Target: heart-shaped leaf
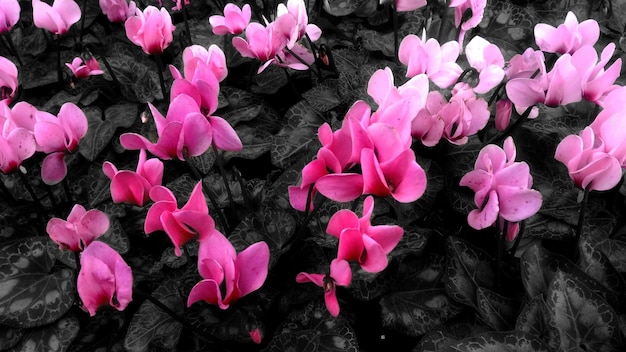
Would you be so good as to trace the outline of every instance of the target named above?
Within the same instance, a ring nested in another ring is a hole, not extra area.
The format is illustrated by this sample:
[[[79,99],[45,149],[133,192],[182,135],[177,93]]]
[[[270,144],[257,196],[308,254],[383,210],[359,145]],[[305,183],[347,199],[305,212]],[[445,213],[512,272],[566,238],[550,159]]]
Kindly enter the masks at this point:
[[[288,73],[284,68],[275,65],[271,65],[259,74],[254,74],[252,79],[251,92],[258,94],[274,94],[289,82]]]
[[[16,327],[33,327],[48,324],[58,319],[66,313],[74,303],[75,297],[75,281],[74,270],[65,268],[61,269],[53,267],[55,260],[50,247],[54,245],[46,236],[40,238],[25,238],[0,248],[0,324]]]
[[[515,329],[521,331],[532,334],[536,336],[548,336],[548,328],[549,318],[547,314],[546,305],[542,295],[538,295],[525,303],[517,318]]]
[[[111,121],[107,120],[102,121],[102,113],[100,109],[95,107],[88,107],[83,109],[88,121],[89,125],[86,135],[81,139],[79,151],[81,155],[90,161],[94,161],[95,159],[100,153],[109,143],[115,132],[115,128]]]
[[[68,350],[72,342],[78,334],[80,327],[79,320],[72,314],[62,318],[51,324],[29,330],[18,344],[13,347],[12,351],[45,352],[64,352]]]
[[[485,351],[499,351],[522,352],[530,351],[537,352],[548,352],[552,350],[541,340],[536,337],[536,336],[519,331],[513,331],[509,332],[489,332],[481,334],[477,336],[467,338],[460,341],[449,346],[445,351],[456,352]]]
[[[500,331],[511,330],[514,325],[515,318],[518,310],[519,304],[515,300],[505,297],[485,288],[479,287],[476,292],[476,303],[478,312],[484,321],[496,331]]]
[[[459,302],[476,308],[477,290],[480,287],[485,288],[490,290],[495,288],[495,276],[492,266],[493,259],[483,251],[456,237],[450,236],[447,240],[447,252],[448,256],[447,273],[443,280],[445,285],[446,291],[450,297]]]
[[[598,249],[597,240],[590,237],[582,237],[579,243],[580,254],[579,265],[585,273],[603,285],[609,292],[607,292],[607,299],[616,310],[623,311],[626,303],[626,283],[621,275],[613,266],[607,257],[602,251]]]
[[[180,339],[180,335],[183,329],[182,324],[149,301],[145,300],[142,304],[137,312],[133,316],[128,328],[128,332],[124,340],[124,348],[132,352],[141,352],[153,350],[155,348],[170,350],[175,349]],[[177,289],[177,285],[173,280],[169,280],[162,283],[152,294],[152,296],[174,312],[181,312],[184,306],[184,302]]]
[[[550,327],[557,336],[558,346],[553,346],[563,351],[579,350],[596,351],[622,351],[624,346],[619,344],[619,337],[620,333],[617,316],[613,310],[605,300],[584,285],[575,277],[559,270],[555,275],[547,293],[546,306],[551,323]]]
[[[314,109],[319,112],[326,112],[338,106],[341,102],[340,98],[336,92],[336,84],[332,85],[328,83],[324,84],[318,85],[303,93],[302,92],[302,96],[309,104]]]
[[[7,326],[2,325],[0,328],[0,350],[4,351],[16,345],[20,341],[23,336],[25,331],[22,329],[14,328]]]
[[[272,162],[276,167],[286,168],[293,163],[300,157],[308,152],[317,150],[320,146],[317,136],[317,129],[322,125],[323,121],[321,117],[317,115],[315,111],[306,101],[302,100],[294,105],[286,112],[284,120],[284,126],[274,138],[272,142],[271,156]]]
[[[109,106],[105,109],[104,114],[105,120],[110,122],[114,128],[122,127],[124,128],[128,128],[132,126],[136,119],[138,114],[138,105],[129,103],[123,103],[125,104],[120,104]]]

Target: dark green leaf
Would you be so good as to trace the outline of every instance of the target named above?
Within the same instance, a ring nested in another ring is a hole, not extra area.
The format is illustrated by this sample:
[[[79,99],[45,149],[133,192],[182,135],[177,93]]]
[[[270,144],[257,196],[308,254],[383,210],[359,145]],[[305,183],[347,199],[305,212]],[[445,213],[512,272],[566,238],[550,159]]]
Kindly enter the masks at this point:
[[[215,148],[209,148],[203,154],[189,158],[189,162],[195,167],[197,168],[199,172],[203,175],[209,174],[214,165],[216,159]]]
[[[80,142],[79,153],[89,161],[93,161],[109,143],[115,132],[115,128],[110,120],[102,120],[102,113],[100,109],[93,107],[88,107],[83,109],[87,118],[89,125],[87,133]]]
[[[447,273],[444,278],[444,282],[448,295],[458,302],[477,308],[476,301],[476,290],[480,287],[488,289],[495,289],[495,275],[491,266],[493,261],[485,252],[456,237],[450,236],[447,240],[447,252],[448,256]]]
[[[106,108],[104,112],[104,116],[105,120],[111,122],[114,128],[122,127],[127,128],[131,127],[135,121],[137,117],[138,113],[138,108],[136,104],[124,103],[110,106]]]
[[[323,7],[326,12],[331,15],[337,17],[341,16],[345,16],[351,14],[365,2],[365,0],[328,0],[323,2]]]
[[[29,60],[20,68],[19,77],[20,84],[23,89],[29,89],[44,86],[58,81],[57,73],[56,69],[50,69],[58,64],[55,55],[38,55],[35,59]]]
[[[600,240],[597,244],[599,249],[606,254],[612,265],[621,273],[626,273],[626,242],[619,240],[607,238],[607,239]]]
[[[16,327],[32,327],[48,324],[58,319],[65,314],[74,303],[75,295],[75,284],[74,269],[52,269],[55,259],[51,252],[50,246],[55,245],[46,237],[41,238],[26,238],[0,248],[0,323]]]
[[[195,303],[185,312],[187,320],[194,326],[205,332],[206,337],[227,341],[242,342],[250,342],[251,338],[249,333],[256,328],[263,331],[263,325],[259,318],[260,312],[259,313],[258,301],[252,302],[248,300],[244,301],[242,300],[232,305],[226,310],[221,309],[215,305],[210,305],[205,302]]]
[[[220,116],[227,120],[232,126],[235,126],[241,122],[249,121],[258,116],[261,111],[263,104],[263,98],[251,93],[234,87],[225,86],[221,88],[221,92],[229,105],[222,111]]]
[[[407,335],[414,336],[424,335],[433,328],[442,324],[449,319],[459,314],[463,307],[450,298],[440,283],[440,279],[443,275],[445,262],[443,257],[431,257],[430,260],[416,262],[412,260],[401,263],[398,275],[398,281],[380,301],[383,326]]]
[[[237,157],[252,160],[257,158],[271,149],[272,134],[261,128],[257,128],[246,125],[238,125],[235,129],[242,143],[243,147],[241,151],[235,152],[226,152],[224,156],[225,162],[234,157]]]
[[[266,208],[244,218],[238,226],[233,231],[229,239],[238,252],[243,250],[252,244],[261,241],[265,241],[268,245],[270,249],[270,268],[276,263],[282,253],[287,249],[286,247],[294,234],[296,227],[295,219],[289,214],[282,210],[271,208]]]
[[[557,336],[558,348],[562,351],[577,351],[581,350],[594,351],[623,351],[623,346],[618,345],[619,328],[617,316],[613,310],[603,298],[592,291],[580,282],[577,278],[562,271],[557,271],[547,293],[546,306],[551,322],[550,327]]]
[[[475,318],[467,318],[462,321],[452,324],[446,324],[432,330],[424,336],[411,352],[424,352],[441,351],[453,344],[465,338],[479,335],[491,330],[476,321],[470,320]]]
[[[110,218],[110,226],[106,233],[97,239],[106,243],[117,252],[122,255],[127,253],[130,246],[129,239],[120,222],[117,218]]]
[[[478,312],[484,321],[496,331],[503,331],[512,329],[519,305],[515,300],[505,297],[487,289],[479,287],[476,292],[476,303]]]
[[[276,167],[286,168],[304,154],[318,149],[320,144],[317,138],[317,131],[324,121],[315,113],[315,111],[306,101],[302,100],[290,108],[286,113],[284,120],[284,126],[274,138],[272,142],[271,156],[272,162]]]
[[[508,61],[514,54],[519,54],[529,45],[528,41],[532,39],[532,31],[536,23],[536,19],[532,17],[526,7],[518,6],[507,1],[493,1],[490,5],[485,8],[483,19],[480,25],[481,29],[481,36],[498,46]]]
[[[13,347],[10,352],[62,352],[67,351],[72,342],[78,334],[80,329],[79,320],[73,315],[68,315],[58,320],[52,324],[29,330],[19,344]]]
[[[519,352],[547,352],[551,351],[544,342],[532,335],[519,331],[512,331],[510,332],[491,332],[483,333],[477,336],[464,339],[450,346],[443,351],[448,352],[459,352],[482,351],[496,351]]]
[[[588,237],[582,237],[579,243],[580,253],[579,267],[588,275],[603,285],[609,292],[607,292],[607,300],[616,310],[623,311],[626,303],[626,284],[623,278],[610,262],[605,254],[599,249],[598,240]]]
[[[307,351],[316,352],[357,352],[359,349],[355,333],[349,324],[341,315],[334,319],[327,311],[325,306],[320,303],[310,303],[303,310],[297,311],[293,311],[290,315],[276,330],[274,337],[270,343],[263,351],[266,352]]]
[[[4,351],[16,345],[21,339],[24,334],[24,330],[22,329],[9,327],[9,326],[0,325],[0,350]]]
[[[316,86],[307,91],[302,93],[302,97],[318,112],[326,112],[336,107],[341,104],[341,100],[336,91],[336,84],[328,83],[327,84],[325,80],[325,84]]]
[[[124,348],[132,352],[150,351],[156,348],[167,350],[173,350],[178,344],[182,330],[182,324],[173,319],[170,315],[166,313],[151,302],[146,299],[142,304],[137,312],[133,316],[128,328],[128,332],[124,340]],[[184,302],[177,289],[177,284],[173,281],[164,281],[152,294],[153,297],[175,312],[181,312],[184,306]]]
[[[538,295],[525,303],[517,319],[515,329],[523,332],[532,334],[539,337],[543,337],[548,335],[548,328],[549,318],[547,314],[545,302],[542,295]]]
[[[288,76],[288,71],[285,71],[285,68],[279,67],[275,65],[271,65],[258,75],[256,72],[253,73],[251,89],[252,92],[258,94],[274,94],[289,82]]]
[[[163,97],[156,68],[154,62],[150,67],[140,62],[133,57],[124,55],[107,58],[113,71],[121,86],[121,92],[123,96],[129,100],[144,103],[151,102],[157,100],[163,99]]]
[[[390,57],[394,57],[395,53],[394,44],[394,33],[390,32],[385,34],[381,34],[381,33],[374,30],[366,29],[359,29],[357,32],[357,37],[361,38],[364,48],[370,51],[381,51],[384,56]]]

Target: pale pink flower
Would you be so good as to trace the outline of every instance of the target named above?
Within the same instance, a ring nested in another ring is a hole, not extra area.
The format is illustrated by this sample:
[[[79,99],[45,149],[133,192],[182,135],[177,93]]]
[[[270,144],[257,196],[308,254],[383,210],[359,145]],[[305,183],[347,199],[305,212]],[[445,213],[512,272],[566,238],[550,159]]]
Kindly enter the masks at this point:
[[[486,146],[480,151],[475,164],[475,169],[464,175],[460,181],[460,185],[469,187],[475,192],[474,201],[479,208],[471,211],[468,215],[468,222],[471,227],[478,230],[486,228],[493,225],[499,217],[511,223],[516,223],[535,215],[542,205],[542,194],[532,188],[532,178],[528,165],[524,162],[515,162],[516,152],[512,137],[508,137],[504,143],[504,149],[492,144]],[[518,227],[513,224],[506,235],[507,240],[512,241],[517,234]]]
[[[0,34],[3,33],[9,32],[18,21],[20,16],[21,9],[18,0],[5,0],[0,2]]]
[[[232,3],[228,3],[224,8],[224,16],[214,15],[209,17],[209,21],[212,27],[213,33],[217,35],[223,35],[227,33],[230,33],[234,35],[238,35],[242,33],[249,23],[251,18],[251,9],[249,4],[245,4],[241,9],[236,5]]]
[[[153,6],[148,6],[142,11],[137,9],[135,15],[127,19],[125,23],[126,34],[129,40],[135,44],[141,47],[144,52],[149,55],[160,55],[169,46],[173,39],[173,33],[175,29],[170,15],[165,8],[161,8],[160,10]]]
[[[596,103],[612,89],[615,81],[619,76],[622,62],[620,57],[605,71],[604,67],[609,61],[613,55],[615,48],[615,43],[610,43],[603,49],[599,62],[597,53],[593,47],[589,46],[583,46],[576,51],[572,56],[572,63],[580,75],[581,83],[582,95],[585,99]]]
[[[0,171],[5,174],[11,173],[17,170],[23,161],[31,157],[37,149],[37,145],[32,130],[32,126],[25,124],[14,114],[8,106],[5,101],[0,101]]]
[[[476,69],[479,73],[479,83],[472,89],[477,93],[482,94],[486,93],[501,83],[505,75],[503,68],[504,66],[504,58],[499,48],[495,45],[491,43],[479,36],[475,36],[465,47],[465,54],[470,66]]]
[[[17,68],[13,62],[8,59],[4,57],[0,56],[0,100],[10,103],[15,95],[17,91],[18,85],[18,72]]]
[[[426,34],[424,30],[421,38],[411,34],[407,35],[400,44],[398,53],[399,61],[408,67],[406,77],[413,77],[420,74],[426,74],[439,88],[448,88],[456,82],[463,71],[456,61],[460,52],[459,42],[451,41],[440,46],[439,42],[433,38],[426,40]]]
[[[572,54],[582,46],[587,45],[592,46],[597,42],[600,32],[598,23],[592,19],[584,21],[579,24],[578,20],[575,14],[570,11],[567,15],[564,23],[555,28],[547,24],[541,23],[537,24],[534,29],[534,34],[537,45],[542,51],[563,54],[567,53]]]
[[[427,5],[427,1],[425,0],[394,0],[395,2],[395,10],[399,12],[406,12],[415,10],[423,7]]]
[[[487,0],[450,0],[448,6],[454,9],[455,25],[460,31],[458,41],[462,48],[465,35],[467,31],[478,26],[482,20],[485,8],[487,4]],[[471,9],[471,17],[462,22],[464,13],[465,14],[467,9]]]
[[[287,30],[283,31],[287,35],[288,41],[287,48],[292,49],[297,41],[304,37],[306,33],[308,35],[311,41],[316,41],[321,35],[321,30],[318,26],[308,23],[308,17],[306,5],[303,0],[288,0],[286,5],[281,3],[277,5],[276,18],[275,22],[280,22],[279,18],[286,15],[292,16],[295,20],[295,24],[289,28],[282,27]]]
[[[111,22],[125,22],[129,18],[136,14],[136,5],[134,1],[122,0],[99,0],[99,4],[102,11],[107,17]]]
[[[68,32],[71,26],[80,20],[81,16],[81,12],[80,8],[76,2],[72,0],[55,0],[51,6],[40,0],[32,0],[33,18],[34,24],[36,27],[45,29],[57,35],[62,35]]]

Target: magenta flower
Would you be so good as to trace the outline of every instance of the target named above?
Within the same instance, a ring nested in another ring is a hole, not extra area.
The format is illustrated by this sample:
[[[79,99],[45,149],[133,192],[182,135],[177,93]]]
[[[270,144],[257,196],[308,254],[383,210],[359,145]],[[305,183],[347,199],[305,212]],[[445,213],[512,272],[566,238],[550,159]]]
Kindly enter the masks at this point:
[[[482,20],[485,8],[487,4],[487,0],[451,0],[448,5],[449,7],[454,8],[455,26],[460,29],[459,37],[458,41],[462,48],[464,39],[464,38],[467,31],[478,26]],[[471,11],[471,17],[462,22],[463,16],[469,8]]]
[[[46,231],[54,242],[58,244],[60,249],[66,249],[75,252],[81,252],[86,248],[97,238],[101,236],[108,230],[110,223],[106,214],[100,210],[92,209],[88,211],[80,204],[75,204],[72,209],[66,221],[58,218],[53,218],[48,221]]]
[[[153,6],[148,6],[142,11],[137,9],[135,15],[127,19],[125,23],[126,34],[129,40],[135,44],[141,47],[144,52],[149,55],[160,55],[169,46],[173,39],[173,32],[175,28],[170,15],[165,8],[161,8],[160,10]]]
[[[516,152],[512,137],[508,137],[504,143],[504,149],[492,144],[485,146],[480,152],[476,161],[474,170],[464,175],[460,181],[460,185],[469,187],[475,192],[474,201],[479,208],[471,211],[468,216],[468,223],[473,228],[479,230],[493,225],[499,217],[511,223],[516,223],[526,219],[537,213],[542,204],[542,196],[538,191],[531,189],[532,181],[528,165],[524,162],[515,162]],[[513,224],[506,235],[509,241],[513,240],[517,234],[518,227]]]
[[[125,22],[129,18],[135,15],[137,9],[134,1],[122,0],[99,0],[99,4],[102,11],[104,15],[106,15],[110,22]]]
[[[0,34],[4,33],[9,32],[18,21],[20,16],[21,9],[18,0],[5,0],[0,3]]]
[[[425,30],[420,38],[412,34],[407,35],[400,44],[399,48],[398,57],[400,62],[407,66],[406,77],[413,77],[420,74],[426,74],[439,88],[447,88],[456,82],[463,70],[456,62],[459,55],[460,49],[459,44],[453,40],[440,46],[439,42],[433,38],[426,40]]]
[[[203,279],[193,287],[188,297],[187,306],[191,306],[195,302],[202,300],[209,304],[216,304],[222,309],[226,309],[237,300],[260,288],[267,278],[270,253],[268,245],[264,242],[258,242],[251,245],[244,250],[237,254],[234,248],[225,236],[215,229],[212,233],[202,232],[199,239],[200,245],[198,255],[198,270]]]
[[[329,274],[312,274],[301,272],[296,277],[296,282],[301,283],[313,282],[316,285],[323,288],[326,307],[331,315],[336,318],[339,314],[340,310],[336,295],[336,286],[340,286],[345,287],[349,286],[352,278],[352,272],[347,261],[338,259],[334,259],[330,265],[330,270]]]
[[[53,5],[51,6],[40,0],[32,0],[33,16],[34,26],[45,29],[57,35],[62,35],[68,32],[69,28],[75,23],[79,21],[81,17],[81,11],[79,6],[72,0],[54,0]]]
[[[37,120],[34,126],[34,135],[37,143],[42,151],[48,154],[43,161],[42,166],[42,179],[47,185],[52,185],[56,184],[64,179],[67,173],[67,168],[64,159],[66,153],[72,153],[77,150],[79,141],[86,134],[88,126],[87,118],[84,113],[79,107],[72,103],[65,103],[61,107],[57,117],[49,113],[41,111],[37,111]]]
[[[563,54],[567,53],[572,54],[584,45],[592,46],[597,42],[600,32],[598,23],[592,19],[584,21],[579,24],[578,20],[575,14],[570,11],[567,15],[564,23],[555,28],[547,24],[541,23],[537,24],[534,29],[534,34],[537,45],[542,51]]]
[[[207,229],[214,229],[214,221],[208,213],[208,208],[202,190],[202,185],[199,181],[194,188],[190,196],[188,201],[182,208],[178,208],[176,199],[172,191],[165,187],[161,186],[154,186],[150,192],[150,198],[155,202],[148,211],[144,225],[144,232],[147,234],[157,231],[164,231],[170,238],[174,246],[175,254],[180,257],[181,253],[180,247],[197,236],[197,232],[201,231],[198,224]]]
[[[280,63],[276,57],[287,45],[289,41],[288,34],[296,25],[296,21],[293,16],[281,16],[276,21],[271,23],[266,27],[258,23],[250,23],[246,29],[246,39],[239,37],[232,38],[232,44],[242,56],[246,57],[255,58],[263,62],[256,73],[260,73],[268,66],[273,63]]]
[[[504,68],[504,58],[499,48],[495,45],[491,43],[479,36],[475,36],[470,40],[465,49],[465,54],[470,66],[476,69],[479,73],[479,83],[472,89],[477,93],[482,94],[486,93],[498,85],[502,81],[505,76]]]
[[[579,188],[586,190],[594,190],[601,191],[608,190],[616,186],[622,178],[622,168],[618,159],[608,150],[604,142],[594,131],[591,127],[587,127],[578,135],[570,135],[561,141],[557,147],[555,154],[555,159],[563,163],[567,167],[570,177]],[[622,135],[621,143],[622,155],[624,146],[623,130],[616,130],[610,132],[613,136]]]
[[[83,79],[88,77],[92,75],[100,75],[104,73],[100,68],[98,61],[93,57],[92,57],[83,63],[83,60],[79,57],[75,57],[71,63],[64,64],[71,70],[75,77],[79,79]]]
[[[419,8],[421,8],[427,5],[427,1],[425,0],[395,0],[395,7],[396,11],[401,12],[406,12],[415,10]]]
[[[17,91],[18,85],[18,72],[17,68],[13,62],[8,59],[4,57],[0,56],[0,100],[10,103],[15,95]]]
[[[157,158],[153,158],[149,160],[146,159],[146,150],[141,148],[136,172],[125,170],[119,171],[112,163],[105,161],[103,165],[103,172],[111,181],[110,189],[113,201],[116,203],[127,203],[139,206],[144,206],[149,200],[150,191],[154,186],[161,186],[164,167],[163,162]]]
[[[162,159],[174,159],[185,160],[185,158],[202,154],[211,146],[213,133],[211,124],[201,112],[197,101],[184,94],[174,97],[165,118],[150,102],[149,106],[155,121],[159,141],[153,143],[141,135],[133,133],[125,133],[119,138],[123,147],[130,150],[146,149],[156,156]]]
[[[212,27],[213,33],[217,35],[223,35],[227,33],[230,33],[234,35],[238,35],[242,33],[249,23],[251,18],[251,10],[250,5],[246,4],[240,9],[238,6],[232,3],[227,3],[223,10],[225,16],[215,15],[209,17],[209,21]]]
[[[119,254],[105,243],[98,241],[93,241],[83,252],[80,259],[81,266],[77,282],[77,290],[85,308],[89,313],[93,317],[101,306],[109,305],[120,311],[124,310],[132,300],[132,289],[133,283],[132,270]]]
[[[372,215],[374,207],[374,200],[372,196],[368,196],[363,203],[363,216],[359,218],[355,213],[347,209],[340,210],[334,214],[330,219],[327,227],[326,232],[339,239],[337,259],[339,260],[356,261],[366,272],[376,273],[382,271],[387,267],[388,263],[387,255],[394,249],[402,237],[404,231],[399,225],[384,225],[372,226],[370,219]]]

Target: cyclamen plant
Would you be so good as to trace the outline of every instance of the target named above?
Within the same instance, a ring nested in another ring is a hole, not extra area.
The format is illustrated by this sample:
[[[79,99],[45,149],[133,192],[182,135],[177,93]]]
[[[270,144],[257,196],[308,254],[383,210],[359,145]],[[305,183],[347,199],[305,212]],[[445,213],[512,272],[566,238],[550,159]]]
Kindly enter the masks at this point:
[[[251,2],[208,5],[201,1],[155,1],[99,0],[99,9],[74,0],[32,1],[32,12],[19,9],[24,2],[0,1],[0,127],[0,350],[80,351],[106,349],[124,350],[363,351],[515,350],[534,351],[622,351],[626,343],[622,322],[626,309],[623,169],[626,165],[626,91],[622,85],[620,43],[609,35],[625,9],[614,3],[612,18],[588,2],[567,13],[553,2],[530,2],[525,7],[502,1],[459,1],[325,2],[322,7],[296,0],[276,4]],[[56,38],[56,59],[41,44],[49,31]]]

